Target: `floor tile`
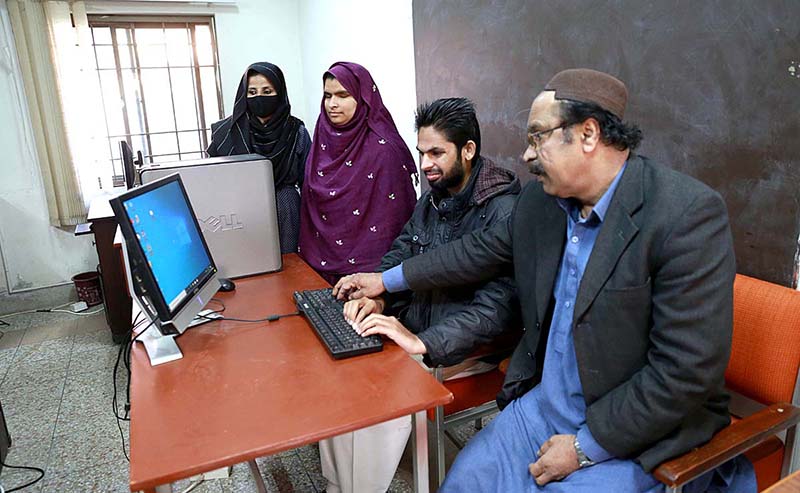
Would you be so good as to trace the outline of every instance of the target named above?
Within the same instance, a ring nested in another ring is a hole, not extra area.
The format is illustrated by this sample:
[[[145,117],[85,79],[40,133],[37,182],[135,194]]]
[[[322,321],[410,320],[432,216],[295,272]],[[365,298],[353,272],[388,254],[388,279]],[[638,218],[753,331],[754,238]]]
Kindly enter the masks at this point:
[[[103,348],[117,348],[120,346],[113,342],[110,330],[104,330],[94,330],[90,332],[79,332],[75,337],[75,347],[78,352],[97,350]]]
[[[247,464],[238,464],[233,466],[233,470],[230,478],[218,480],[214,480],[218,485],[222,493],[248,493],[256,491],[256,484],[251,474]],[[277,485],[270,476],[264,479],[264,481],[268,492],[275,492],[279,491]]]
[[[16,348],[4,349],[0,349],[0,387],[4,378],[10,368],[14,355],[17,349]]]
[[[41,341],[26,345],[20,345],[14,356],[13,362],[29,362],[41,360],[56,361],[64,360],[69,361],[72,348],[74,336],[69,336],[64,338]]]
[[[70,414],[60,413],[55,424],[55,435],[59,440],[64,437],[72,435],[73,436],[79,435],[92,436],[93,434],[111,431],[119,440],[119,430],[116,424],[117,418],[113,415],[109,401],[108,409],[98,413]],[[123,433],[126,438],[126,444],[128,438],[129,422],[121,420],[120,425],[123,429]]]
[[[294,452],[287,454],[281,454],[258,459],[256,461],[259,467],[262,477],[268,485],[267,481],[272,480],[278,491],[295,492],[313,492],[317,490],[307,475],[300,459]]]
[[[67,320],[56,324],[37,327],[33,327],[26,329],[19,345],[27,345],[39,343],[44,341],[74,337],[76,332],[77,320]]]
[[[65,378],[69,359],[57,359],[53,360],[41,359],[37,360],[12,361],[8,370],[0,386],[0,390],[4,393],[18,387],[25,387],[32,391],[38,386],[48,381],[60,378]]]
[[[59,434],[54,437],[50,458],[49,469],[54,476],[61,476],[102,465],[127,463],[123,453],[121,436],[112,418],[92,422],[91,419],[98,419],[102,417],[95,417],[87,419],[88,426],[76,434],[74,429],[65,430],[66,434]]]
[[[11,331],[24,330],[28,328],[55,325],[67,321],[74,320],[76,315],[69,314],[58,312],[33,312],[24,314],[9,316],[8,315],[0,316],[0,318],[11,325],[2,327],[2,331]]]
[[[30,416],[39,416],[50,413],[54,411],[57,413],[64,387],[64,380],[58,378],[41,383],[33,392],[31,388],[23,387],[17,387],[3,392],[2,397],[3,410],[6,417],[23,414]]]
[[[63,398],[61,404],[60,417],[79,415],[100,415],[104,413],[112,414],[113,383],[112,376],[112,370],[107,369],[98,371],[83,373],[74,371],[67,375]],[[125,368],[121,363],[117,381],[117,396],[120,410],[125,401],[126,383]]]
[[[98,492],[124,492],[129,491],[129,469],[126,462],[124,466],[119,464],[104,464],[80,470],[70,474],[52,475],[48,474],[44,479],[42,492],[79,492],[83,493]]]
[[[77,319],[76,330],[78,334],[90,333],[103,330],[103,331],[108,332],[110,338],[111,332],[105,317],[105,312],[102,311],[94,315],[88,316],[82,316]]]
[[[319,453],[319,449],[317,444],[313,444],[305,447],[301,447],[295,450],[295,453],[303,466],[307,475],[313,484],[319,491],[323,491],[327,485],[327,481],[322,474]]]
[[[4,334],[0,338],[0,350],[15,349],[19,344],[25,334],[25,330],[11,331],[8,330],[4,327],[0,327],[0,331]]]
[[[71,358],[69,370],[70,374],[103,371],[112,371],[119,353],[119,346],[104,346],[87,350],[82,347],[79,347],[76,342]],[[124,368],[121,362],[119,368]]]

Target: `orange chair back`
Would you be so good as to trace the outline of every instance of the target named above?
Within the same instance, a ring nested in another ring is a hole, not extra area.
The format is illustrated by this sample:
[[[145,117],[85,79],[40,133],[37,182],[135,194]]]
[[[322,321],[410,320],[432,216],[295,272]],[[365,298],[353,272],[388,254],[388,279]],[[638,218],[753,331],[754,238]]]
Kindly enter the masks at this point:
[[[728,388],[765,405],[777,402],[792,402],[800,361],[800,292],[781,286],[746,276],[737,274],[734,286],[734,307],[732,353],[725,377]]]

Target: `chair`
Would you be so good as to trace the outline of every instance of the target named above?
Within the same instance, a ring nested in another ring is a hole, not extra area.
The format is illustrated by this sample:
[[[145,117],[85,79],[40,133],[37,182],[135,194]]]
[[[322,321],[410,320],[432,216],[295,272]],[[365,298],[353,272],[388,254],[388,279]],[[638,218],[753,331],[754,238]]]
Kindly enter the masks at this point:
[[[465,444],[449,430],[474,419],[476,428],[481,429],[481,418],[499,411],[495,399],[503,384],[505,374],[497,369],[484,373],[451,380],[444,380],[443,367],[435,367],[433,375],[454,395],[454,400],[448,405],[440,406],[428,411],[428,418],[433,424],[433,432],[431,436],[432,447],[435,451],[435,466],[433,470],[437,487],[441,485],[445,475],[444,441],[446,435],[460,450]],[[521,336],[521,331],[514,331],[503,336],[489,345],[477,349],[468,359],[476,359],[491,356],[499,359],[511,352]]]
[[[732,423],[718,433],[706,444],[660,465],[654,472],[655,477],[665,484],[669,492],[680,492],[684,484],[740,454],[744,453],[755,466],[759,492],[789,472],[794,445],[795,427],[800,419],[800,409],[792,404],[798,404],[798,369],[800,365],[800,292],[742,275],[737,275],[734,286],[734,322],[731,358],[725,375],[727,387],[732,393],[731,407]],[[786,431],[783,441],[775,435]]]

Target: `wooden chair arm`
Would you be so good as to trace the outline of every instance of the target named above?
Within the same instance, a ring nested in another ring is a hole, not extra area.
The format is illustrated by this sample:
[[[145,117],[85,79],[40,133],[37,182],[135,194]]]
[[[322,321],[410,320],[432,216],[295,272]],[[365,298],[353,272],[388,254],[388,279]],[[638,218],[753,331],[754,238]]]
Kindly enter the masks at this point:
[[[653,473],[657,479],[669,487],[675,487],[683,485],[757,445],[764,440],[780,432],[796,425],[800,420],[800,408],[787,403],[776,403],[721,430],[706,444],[658,466]]]

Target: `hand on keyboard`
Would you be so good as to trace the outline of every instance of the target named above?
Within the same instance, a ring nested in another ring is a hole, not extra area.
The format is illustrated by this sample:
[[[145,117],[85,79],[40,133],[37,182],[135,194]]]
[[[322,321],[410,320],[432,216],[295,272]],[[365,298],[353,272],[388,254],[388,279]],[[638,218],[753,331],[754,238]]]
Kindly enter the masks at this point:
[[[344,309],[343,314],[345,319],[352,324],[355,323],[359,323],[372,313],[382,313],[385,305],[385,303],[382,298],[360,298],[360,299],[348,301],[344,305]]]
[[[294,293],[295,300],[299,310],[304,314],[317,334],[334,358],[343,358],[382,350],[383,344],[379,335],[368,337],[361,337],[345,319],[343,313],[344,302],[337,300],[332,296],[331,289],[300,291]]]
[[[382,334],[390,338],[402,348],[410,354],[424,354],[428,351],[421,339],[411,332],[395,317],[391,317],[379,314],[371,314],[359,324],[357,330],[363,336],[374,336]]]

